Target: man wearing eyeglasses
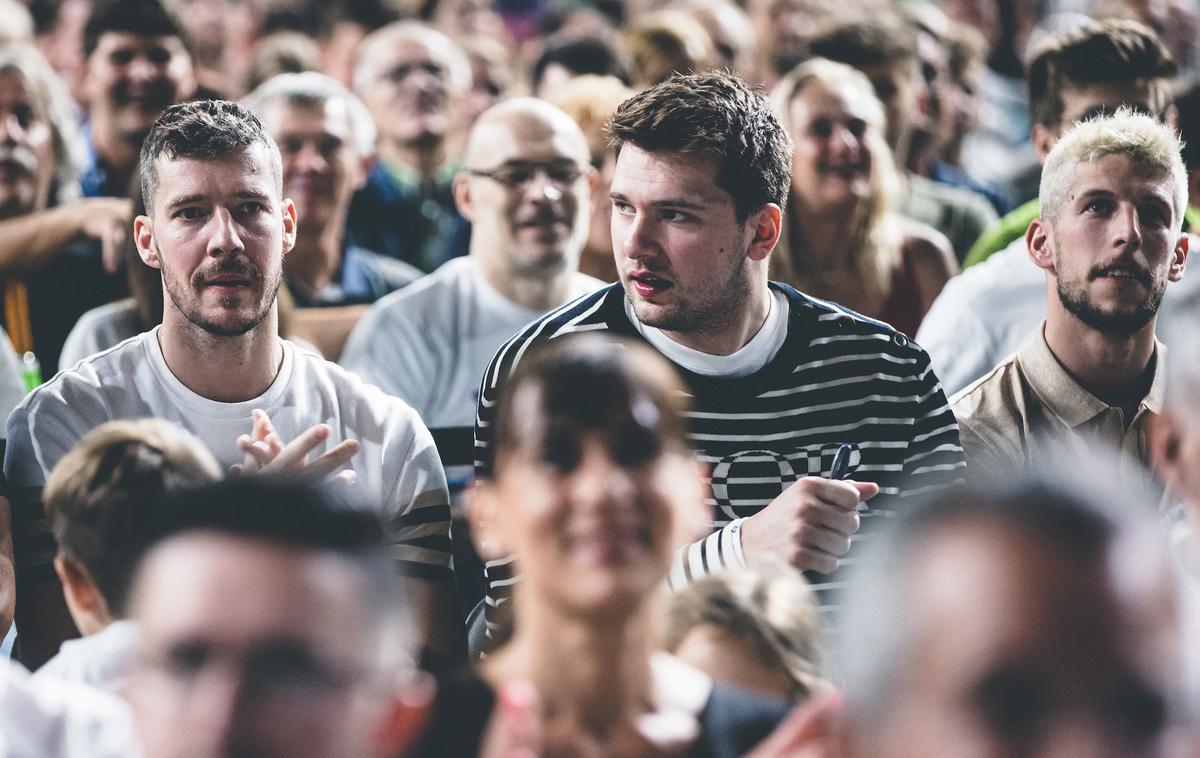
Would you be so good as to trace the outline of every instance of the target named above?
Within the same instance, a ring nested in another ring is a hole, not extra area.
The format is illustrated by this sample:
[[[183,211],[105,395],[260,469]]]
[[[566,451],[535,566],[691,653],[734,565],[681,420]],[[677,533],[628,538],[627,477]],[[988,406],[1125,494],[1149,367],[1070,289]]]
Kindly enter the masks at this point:
[[[464,465],[471,462],[471,436],[479,387],[486,365],[499,347],[529,322],[583,294],[599,289],[601,281],[577,272],[579,257],[588,233],[591,188],[596,179],[585,137],[573,120],[558,108],[533,98],[517,98],[492,107],[479,118],[469,137],[463,167],[453,183],[458,210],[473,224],[468,256],[449,260],[434,273],[375,304],[352,333],[341,362],[369,382],[407,401],[437,435],[451,430],[466,443]],[[445,461],[447,445],[439,445]]]

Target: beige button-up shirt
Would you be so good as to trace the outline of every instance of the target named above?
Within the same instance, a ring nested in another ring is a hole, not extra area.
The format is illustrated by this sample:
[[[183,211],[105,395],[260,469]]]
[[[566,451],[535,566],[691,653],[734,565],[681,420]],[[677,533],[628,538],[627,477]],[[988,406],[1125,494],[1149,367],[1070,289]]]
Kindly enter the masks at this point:
[[[1031,463],[1078,450],[1081,456],[1092,457],[1098,446],[1121,453],[1121,481],[1133,476],[1152,489],[1156,486],[1144,467],[1148,462],[1146,435],[1147,419],[1161,410],[1163,400],[1165,347],[1157,339],[1153,358],[1154,374],[1148,394],[1140,403],[1131,422],[1126,426],[1123,409],[1105,404],[1079,385],[1060,364],[1045,341],[1044,324],[1022,349],[950,399],[951,406],[960,426],[960,435],[971,478],[1004,476],[1025,472]]]

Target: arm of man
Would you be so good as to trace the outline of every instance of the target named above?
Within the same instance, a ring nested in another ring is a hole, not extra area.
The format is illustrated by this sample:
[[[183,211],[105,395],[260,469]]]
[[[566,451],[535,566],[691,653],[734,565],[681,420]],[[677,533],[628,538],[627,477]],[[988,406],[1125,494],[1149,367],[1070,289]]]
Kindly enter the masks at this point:
[[[407,408],[406,426],[410,429],[410,441],[401,461],[389,462],[388,457],[401,451],[384,451],[385,467],[399,462],[400,468],[390,500],[385,503],[385,526],[398,569],[406,578],[424,664],[434,670],[464,661],[466,656],[466,639],[464,623],[458,604],[452,562],[449,499],[445,476],[432,436],[413,409]]]
[[[916,381],[914,419],[905,456],[898,494],[901,498],[922,496],[941,488],[962,484],[966,473],[966,463],[960,441],[958,424],[927,355],[920,349]]]
[[[102,402],[87,393],[73,393],[61,384],[45,385],[29,397],[9,416],[4,464],[9,500],[4,508],[12,568],[11,580],[0,571],[0,597],[10,597],[15,601],[13,616],[20,631],[18,650],[20,661],[33,670],[57,652],[62,642],[79,635],[65,605],[60,583],[52,567],[57,547],[47,524],[41,500],[41,488],[49,471],[87,429],[107,419]]]
[[[859,530],[860,522],[856,509],[859,503],[872,497],[880,490],[875,483],[833,480],[809,476],[797,480],[755,515],[734,521],[705,538],[687,546],[680,552],[669,578],[671,587],[680,587],[710,573],[729,568],[760,568],[777,562],[791,565],[799,569],[830,573],[836,569],[840,558],[849,550],[851,537]]]
[[[74,239],[85,236],[100,240],[105,269],[112,273],[119,267],[125,238],[131,228],[132,214],[132,201],[121,198],[85,198],[52,208],[0,221],[0,271],[9,274],[23,274],[41,266]]]

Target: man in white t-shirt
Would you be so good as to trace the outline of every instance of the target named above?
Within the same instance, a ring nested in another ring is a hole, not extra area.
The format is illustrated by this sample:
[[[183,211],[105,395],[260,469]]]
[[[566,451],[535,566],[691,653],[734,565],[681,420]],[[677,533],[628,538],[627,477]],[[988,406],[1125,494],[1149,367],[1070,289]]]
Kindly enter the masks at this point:
[[[496,105],[479,118],[468,140],[464,165],[453,183],[458,210],[473,224],[469,256],[453,259],[411,287],[382,299],[364,317],[348,341],[341,363],[369,382],[409,403],[433,431],[459,432],[463,464],[471,464],[471,436],[479,387],[486,365],[499,347],[528,323],[576,297],[599,288],[603,282],[577,272],[579,256],[588,234],[591,184],[596,181],[586,141],[578,126],[560,109],[534,98],[519,98]]]
[[[10,417],[4,470],[13,489],[13,538],[18,572],[17,623],[23,634],[38,634],[39,625],[63,618],[56,584],[44,575],[54,551],[45,531],[39,491],[49,469],[88,429],[110,419],[155,416],[174,421],[204,440],[222,465],[301,471],[318,478],[348,466],[365,500],[382,511],[396,565],[412,580],[413,617],[422,623],[423,642],[442,654],[459,655],[462,630],[454,607],[446,481],[429,432],[409,406],[361,383],[355,376],[278,338],[276,300],[284,256],[295,243],[297,218],[293,201],[282,197],[280,154],[257,118],[229,101],[202,101],[173,106],[162,115],[142,147],[141,182],[148,214],[135,219],[133,235],[144,262],[162,271],[165,306],[162,326],[85,360],[32,393]],[[324,453],[309,464],[309,452]]]

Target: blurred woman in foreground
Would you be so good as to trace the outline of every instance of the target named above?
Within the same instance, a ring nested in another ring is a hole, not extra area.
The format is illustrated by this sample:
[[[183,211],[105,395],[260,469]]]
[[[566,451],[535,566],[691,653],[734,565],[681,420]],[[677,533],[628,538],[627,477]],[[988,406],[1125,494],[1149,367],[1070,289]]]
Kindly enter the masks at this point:
[[[494,480],[480,483],[473,509],[473,529],[482,557],[514,556],[521,579],[513,588],[514,636],[483,662],[477,677],[441,686],[429,754],[478,755],[484,726],[494,711],[503,740],[524,740],[533,754],[545,756],[741,756],[767,735],[784,713],[782,704],[721,685],[656,648],[668,570],[676,550],[708,527],[701,473],[685,439],[683,386],[665,360],[645,346],[592,336],[560,339],[523,359],[501,393],[494,432]],[[537,714],[519,735],[512,730],[513,710]]]

